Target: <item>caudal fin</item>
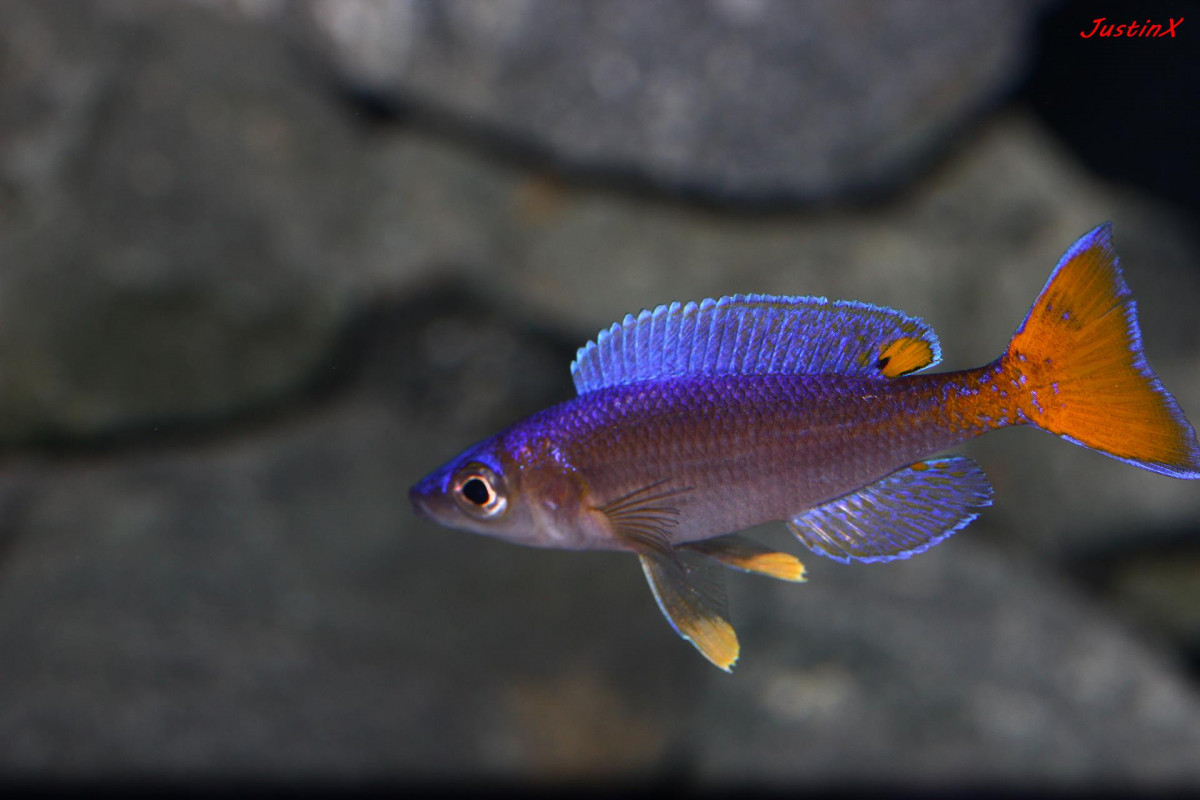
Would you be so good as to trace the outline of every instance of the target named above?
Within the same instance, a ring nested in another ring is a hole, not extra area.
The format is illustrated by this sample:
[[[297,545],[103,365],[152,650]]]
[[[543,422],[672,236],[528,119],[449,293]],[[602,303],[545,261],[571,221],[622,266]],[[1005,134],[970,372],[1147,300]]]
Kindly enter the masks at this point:
[[[1002,376],[1024,388],[1017,403],[1028,422],[1066,439],[1143,468],[1179,478],[1200,478],[1200,448],[1192,427],[1145,360],[1135,303],[1121,273],[1111,238],[1111,223],[1105,223],[1081,237],[1063,256],[1000,361]]]

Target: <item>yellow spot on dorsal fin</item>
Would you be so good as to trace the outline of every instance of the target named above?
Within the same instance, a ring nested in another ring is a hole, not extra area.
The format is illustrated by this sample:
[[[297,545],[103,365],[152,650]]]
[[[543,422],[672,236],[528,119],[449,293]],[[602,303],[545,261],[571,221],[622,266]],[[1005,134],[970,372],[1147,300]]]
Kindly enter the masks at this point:
[[[880,349],[875,365],[884,377],[895,378],[926,367],[933,363],[935,356],[931,344],[921,338],[906,336],[891,341]]]

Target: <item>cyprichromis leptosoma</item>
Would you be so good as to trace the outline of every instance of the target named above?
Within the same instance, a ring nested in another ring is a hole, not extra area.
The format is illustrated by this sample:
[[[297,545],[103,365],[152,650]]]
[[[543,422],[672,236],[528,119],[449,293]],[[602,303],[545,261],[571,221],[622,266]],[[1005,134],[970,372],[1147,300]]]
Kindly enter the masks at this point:
[[[739,643],[727,616],[719,565],[790,581],[805,579],[801,561],[736,534],[745,527],[782,520],[808,549],[839,561],[882,562],[914,556],[947,539],[991,504],[992,490],[981,468],[963,456],[937,454],[968,439],[1007,426],[1032,426],[1144,469],[1179,478],[1200,478],[1200,450],[1192,427],[1145,360],[1134,301],[1119,269],[1108,223],[1085,234],[1066,251],[1001,357],[979,368],[932,374],[922,372],[940,361],[939,339],[923,321],[886,307],[814,297],[743,295],[665,305],[623,318],[581,348],[571,368],[578,396],[533,415],[469,448],[411,488],[410,497],[417,512],[441,524],[537,547],[628,551],[638,558],[659,606],[676,631],[715,665],[728,671],[739,657]]]

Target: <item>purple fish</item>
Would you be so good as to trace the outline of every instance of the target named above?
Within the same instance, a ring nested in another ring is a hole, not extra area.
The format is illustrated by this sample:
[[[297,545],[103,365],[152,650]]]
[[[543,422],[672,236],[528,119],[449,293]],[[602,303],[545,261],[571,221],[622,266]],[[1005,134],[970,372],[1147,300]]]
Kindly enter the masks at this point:
[[[783,521],[808,549],[841,562],[905,559],[934,546],[973,520],[991,501],[992,490],[979,466],[963,456],[930,456],[987,431],[1011,425],[1033,426],[1136,466],[1178,478],[1200,479],[1200,450],[1193,429],[1145,360],[1133,302],[1105,223],[1083,236],[1064,255],[1002,356],[984,367],[948,373],[914,374],[940,361],[939,341],[925,322],[886,307],[814,297],[744,295],[659,307],[616,323],[580,350],[571,368],[578,396],[528,418],[470,448],[414,486],[409,495],[418,512],[445,525],[539,547],[630,551],[638,556],[656,599],[673,628],[718,667],[730,670],[740,647],[726,613],[719,565],[798,582],[805,578],[799,560],[736,534],[739,530],[771,520]]]

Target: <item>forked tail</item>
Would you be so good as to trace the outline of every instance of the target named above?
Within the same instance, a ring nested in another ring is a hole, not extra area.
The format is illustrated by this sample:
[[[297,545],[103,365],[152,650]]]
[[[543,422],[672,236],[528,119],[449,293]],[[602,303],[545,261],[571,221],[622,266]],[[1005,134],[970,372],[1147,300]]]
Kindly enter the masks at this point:
[[[1134,299],[1123,278],[1111,240],[1111,223],[1105,223],[1080,238],[1063,256],[999,362],[1000,374],[1013,386],[1022,386],[1017,403],[1020,415],[1033,425],[1076,443],[1143,468],[1179,478],[1200,478],[1200,448],[1192,427],[1144,358]]]

